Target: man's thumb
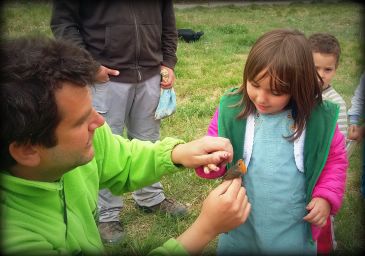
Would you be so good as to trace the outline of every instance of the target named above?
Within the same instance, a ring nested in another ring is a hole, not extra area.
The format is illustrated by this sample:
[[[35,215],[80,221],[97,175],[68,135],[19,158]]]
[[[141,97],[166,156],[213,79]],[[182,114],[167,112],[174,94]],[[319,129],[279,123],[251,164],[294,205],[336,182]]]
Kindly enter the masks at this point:
[[[212,191],[214,193],[218,195],[222,195],[223,194],[227,191],[231,184],[232,184],[233,180],[226,180],[224,181]]]
[[[108,69],[108,73],[109,75],[118,76],[119,75],[119,71],[117,70],[112,69]]]

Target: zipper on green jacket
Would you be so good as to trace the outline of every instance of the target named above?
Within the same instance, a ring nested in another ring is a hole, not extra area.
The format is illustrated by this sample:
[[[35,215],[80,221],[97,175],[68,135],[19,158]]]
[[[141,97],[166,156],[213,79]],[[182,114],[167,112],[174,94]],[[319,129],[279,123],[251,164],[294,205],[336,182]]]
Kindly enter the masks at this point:
[[[68,227],[67,222],[68,224],[67,215],[67,206],[65,196],[64,187],[63,178],[61,181],[62,188],[59,192],[62,202],[63,210],[63,217],[66,228],[65,231],[65,238],[67,238],[67,228],[68,230],[67,225]]]

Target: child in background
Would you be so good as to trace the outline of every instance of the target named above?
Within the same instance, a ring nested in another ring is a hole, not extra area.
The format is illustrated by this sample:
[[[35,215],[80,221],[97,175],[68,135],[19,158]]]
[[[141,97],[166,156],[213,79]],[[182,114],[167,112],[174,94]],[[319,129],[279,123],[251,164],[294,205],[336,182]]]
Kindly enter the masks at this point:
[[[347,120],[347,112],[346,103],[338,92],[331,86],[331,82],[335,75],[338,67],[341,51],[339,41],[333,35],[326,33],[315,33],[310,36],[309,40],[312,51],[315,66],[319,75],[322,80],[322,98],[333,102],[339,105],[340,110],[337,122],[340,130],[344,135],[347,140],[348,123]],[[335,249],[337,244],[335,240],[334,231],[334,217],[332,214],[328,219],[326,225],[321,230],[319,237],[318,236],[317,249],[319,254],[328,254]]]
[[[338,67],[340,58],[341,50],[339,42],[336,37],[330,34],[324,33],[315,33],[310,36],[309,40],[311,47],[315,66],[323,82],[322,87],[322,98],[333,102],[339,105],[340,109],[339,116],[337,122],[340,130],[344,135],[347,139],[347,132],[348,128],[346,103],[339,93],[331,86],[331,82],[335,75]]]
[[[363,134],[361,126],[361,119],[363,116],[365,97],[365,73],[363,73],[360,79],[359,85],[357,87],[355,91],[354,95],[351,100],[351,107],[348,111],[348,114],[350,125],[348,132],[348,138],[352,140],[355,140],[359,142],[362,140]]]
[[[364,123],[365,113],[365,73],[363,73],[360,79],[360,81],[351,100],[351,107],[348,111],[350,125],[348,135],[349,140],[355,140],[359,142],[363,140],[365,133],[365,127]],[[363,143],[363,155],[361,185],[360,189],[363,197],[365,198],[365,143]]]
[[[336,123],[339,110],[338,106],[330,102],[322,101],[320,80],[315,68],[309,43],[304,34],[296,30],[284,29],[277,29],[264,34],[256,42],[248,55],[243,75],[243,83],[239,88],[232,89],[223,96],[208,129],[208,135],[226,137],[230,139],[234,149],[233,165],[239,159],[243,158],[247,166],[247,172],[242,180],[252,207],[250,216],[245,224],[220,236],[218,243],[218,255],[256,254],[316,254],[316,244],[312,241],[317,239],[320,227],[324,226],[329,215],[337,212],[341,205],[345,188],[347,163],[345,140]],[[217,166],[207,166],[196,169],[198,175],[205,178],[216,178],[224,175],[226,169],[222,167],[216,171]]]

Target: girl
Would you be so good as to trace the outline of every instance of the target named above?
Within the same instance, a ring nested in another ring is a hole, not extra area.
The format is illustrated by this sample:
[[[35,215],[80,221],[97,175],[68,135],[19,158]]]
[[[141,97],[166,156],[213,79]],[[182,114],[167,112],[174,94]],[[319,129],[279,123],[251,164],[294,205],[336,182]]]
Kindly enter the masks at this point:
[[[248,169],[243,179],[252,208],[251,213],[246,223],[227,233],[220,235],[218,243],[218,255],[252,254],[316,254],[316,245],[314,241],[318,235],[320,227],[324,226],[329,214],[334,214],[340,209],[345,187],[347,161],[344,136],[340,133],[336,123],[339,111],[338,105],[321,100],[321,80],[316,71],[308,42],[303,33],[296,30],[280,29],[268,32],[259,38],[248,55],[243,76],[243,84],[237,89],[232,89],[223,96],[208,129],[208,135],[228,137],[231,141],[234,148],[234,162],[243,157]],[[207,167],[217,172],[209,172],[206,167],[195,170],[199,176],[207,178],[216,178],[225,174],[225,168],[220,169],[215,166]]]

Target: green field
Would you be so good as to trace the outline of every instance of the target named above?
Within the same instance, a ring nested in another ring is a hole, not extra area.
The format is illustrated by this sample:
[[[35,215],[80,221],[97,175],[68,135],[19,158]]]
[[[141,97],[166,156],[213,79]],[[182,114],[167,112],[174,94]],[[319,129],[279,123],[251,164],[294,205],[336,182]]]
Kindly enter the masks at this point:
[[[315,32],[329,32],[338,38],[343,49],[337,74],[332,85],[343,97],[349,108],[352,95],[358,83],[360,75],[364,69],[363,53],[362,6],[351,2],[322,1],[304,2],[294,1],[290,4],[253,4],[241,7],[232,6],[216,7],[198,7],[186,9],[176,9],[177,27],[194,29],[205,33],[199,41],[190,44],[180,41],[178,47],[178,63],[175,70],[177,79],[175,85],[177,96],[177,113],[162,121],[162,137],[171,136],[189,140],[203,136],[221,96],[226,89],[241,84],[244,63],[251,46],[261,34],[275,28],[296,28],[308,35]],[[197,177],[192,170],[185,169],[182,172],[162,178],[166,195],[177,199],[189,206],[190,216],[180,219],[175,219],[164,215],[143,213],[136,209],[131,194],[124,195],[125,207],[120,218],[127,232],[127,239],[115,248],[109,248],[110,253],[116,252],[128,255],[144,255],[153,248],[161,244],[170,237],[176,237],[186,229],[198,215],[202,200],[220,181],[203,180]],[[364,249],[365,240],[364,201],[360,196],[359,189],[361,163],[360,146],[357,146],[350,158],[346,191],[343,206],[336,218],[335,231],[338,244],[336,255],[352,255]],[[52,37],[49,26],[51,4],[47,1],[9,1],[2,7],[2,37],[15,37],[28,34],[44,34]],[[216,239],[209,244],[204,252],[205,256],[215,254]]]

